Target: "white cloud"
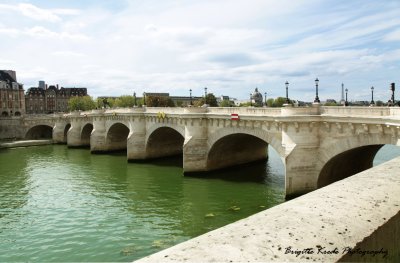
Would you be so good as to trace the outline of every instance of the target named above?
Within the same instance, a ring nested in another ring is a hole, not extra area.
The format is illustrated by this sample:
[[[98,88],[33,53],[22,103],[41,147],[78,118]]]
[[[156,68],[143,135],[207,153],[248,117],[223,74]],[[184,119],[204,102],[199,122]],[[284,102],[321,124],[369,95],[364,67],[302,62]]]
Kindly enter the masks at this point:
[[[35,20],[42,20],[52,22],[58,22],[62,19],[53,12],[49,10],[39,8],[31,4],[28,4],[22,3],[17,5],[17,10],[19,11],[25,16]]]
[[[400,29],[393,31],[389,33],[384,37],[384,41],[400,41]]]
[[[284,81],[289,80],[292,96],[305,100],[312,98],[314,78],[318,76],[321,81],[321,98],[334,96],[343,80],[348,88],[376,86],[378,95],[380,86],[385,86],[385,81],[395,81],[400,63],[400,52],[391,42],[399,40],[400,6],[364,1],[339,1],[330,7],[326,1],[312,0],[303,1],[241,0],[201,1],[169,2],[147,1],[140,4],[136,1],[128,1],[124,9],[102,8],[101,1],[97,7],[84,7],[80,10],[67,8],[46,9],[34,4],[14,5],[0,5],[0,13],[5,16],[10,9],[15,17],[12,24],[10,19],[3,19],[0,28],[0,34],[6,39],[0,44],[0,48],[13,51],[4,55],[2,59],[15,61],[19,76],[28,76],[27,80],[42,79],[65,86],[87,86],[91,95],[131,94],[134,90],[138,93],[145,91],[166,91],[172,94],[185,95],[190,88],[196,93],[201,93],[204,85],[217,95],[224,93],[236,97],[246,97],[257,86],[272,96],[281,96]],[[35,67],[40,60],[40,71]]]

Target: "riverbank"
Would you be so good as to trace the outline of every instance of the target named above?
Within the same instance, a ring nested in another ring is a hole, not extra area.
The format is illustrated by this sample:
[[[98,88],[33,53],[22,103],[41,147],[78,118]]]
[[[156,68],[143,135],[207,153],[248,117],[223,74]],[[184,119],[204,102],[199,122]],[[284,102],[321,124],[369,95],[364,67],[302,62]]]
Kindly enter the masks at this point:
[[[30,140],[12,141],[8,141],[0,142],[0,149],[4,148],[8,148],[23,147],[34,146],[45,145],[54,144],[54,141],[50,139],[46,139],[48,140]]]

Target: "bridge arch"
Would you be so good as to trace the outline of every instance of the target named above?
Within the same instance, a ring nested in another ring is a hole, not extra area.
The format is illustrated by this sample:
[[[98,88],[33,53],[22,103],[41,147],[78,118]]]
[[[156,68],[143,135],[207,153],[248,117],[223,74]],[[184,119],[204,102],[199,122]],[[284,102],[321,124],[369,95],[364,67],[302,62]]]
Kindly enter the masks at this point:
[[[243,128],[239,128],[229,129],[223,128],[211,134],[208,141],[207,164],[207,170],[213,170],[260,160],[267,158],[267,148],[269,144],[276,150],[283,160],[284,149],[282,148],[278,134],[274,135],[263,130],[262,129],[258,130]]]
[[[319,161],[318,166],[320,171],[317,181],[317,187],[320,188],[360,172],[368,169],[372,167],[375,156],[382,146],[389,144],[397,145],[397,139],[387,134],[378,136],[375,134],[362,134],[359,135],[347,137],[340,140],[336,140],[322,146],[319,152]]]
[[[83,146],[89,146],[90,144],[90,137],[92,132],[94,128],[93,124],[91,123],[87,123],[82,126],[81,135],[81,142]]]
[[[65,142],[67,142],[68,131],[70,130],[71,126],[71,124],[69,123],[67,123],[64,128],[64,131],[63,135],[64,133],[63,140]]]
[[[108,150],[109,151],[114,151],[127,149],[127,139],[130,132],[130,130],[128,126],[124,124],[119,122],[114,122],[116,123],[111,124],[106,133],[106,142]]]
[[[161,157],[178,155],[182,155],[183,151],[184,138],[184,131],[181,129],[176,129],[169,126],[153,126],[149,131],[146,136],[146,158],[157,158]]]
[[[31,127],[27,132],[25,136],[26,139],[52,139],[53,127],[48,125],[38,125]]]

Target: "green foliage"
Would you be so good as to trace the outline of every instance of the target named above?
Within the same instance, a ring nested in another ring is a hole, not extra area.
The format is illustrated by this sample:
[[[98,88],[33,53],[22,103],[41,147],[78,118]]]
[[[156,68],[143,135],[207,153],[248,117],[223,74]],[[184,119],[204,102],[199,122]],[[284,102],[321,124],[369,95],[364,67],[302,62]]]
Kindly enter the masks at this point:
[[[80,110],[84,111],[91,110],[96,108],[96,104],[94,100],[89,96],[79,96],[74,97],[71,97],[68,102],[68,109],[71,111]]]
[[[202,98],[194,102],[194,106],[201,106],[205,104],[206,104],[207,101],[208,106],[213,107],[218,107],[217,99],[216,98],[212,93],[208,93],[207,95],[207,99]]]
[[[134,105],[134,100],[133,96],[127,95],[123,95],[117,98],[116,98],[113,106],[118,107],[133,107]]]
[[[246,103],[241,103],[240,102],[239,107],[250,107],[251,102],[250,104],[250,102],[244,102]]]
[[[219,106],[222,107],[231,107],[235,106],[233,102],[229,100],[222,100]]]
[[[326,106],[342,106],[340,104],[333,102],[327,102],[323,105]]]
[[[113,98],[107,98],[106,101],[108,104],[109,105],[104,105],[104,98],[97,98],[96,104],[97,102],[97,108],[110,108],[114,107],[115,103],[115,99]]]
[[[162,96],[146,96],[146,106],[151,107],[175,107],[175,105],[171,98]]]
[[[381,101],[379,100],[375,102],[376,106],[384,106],[384,103]]]
[[[274,99],[273,98],[269,98],[267,101],[267,106],[270,107],[274,107]]]

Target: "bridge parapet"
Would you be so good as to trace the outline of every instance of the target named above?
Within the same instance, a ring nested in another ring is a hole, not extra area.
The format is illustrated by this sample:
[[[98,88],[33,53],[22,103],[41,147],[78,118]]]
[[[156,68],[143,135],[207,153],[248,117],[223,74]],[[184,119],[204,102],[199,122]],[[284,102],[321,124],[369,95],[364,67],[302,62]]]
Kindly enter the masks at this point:
[[[400,111],[393,110],[393,108],[385,107],[346,107],[328,106],[325,106],[321,107],[321,115],[326,115],[353,116],[383,116],[396,115],[400,115]]]
[[[400,116],[400,107],[349,107],[327,106],[313,106],[311,107],[287,107],[279,108],[265,107],[261,108],[245,107],[187,107],[183,108],[175,107],[146,107],[124,108],[103,109],[88,111],[75,111],[68,114],[60,114],[64,116],[102,115],[121,114],[127,115],[130,114],[148,114],[152,115],[160,113],[169,114],[193,114],[222,115],[229,115],[233,113],[245,116],[304,116],[338,116],[351,117],[366,116],[371,117],[394,116]],[[40,118],[45,117],[49,118],[59,116],[59,114],[50,115],[31,116],[28,118]]]

